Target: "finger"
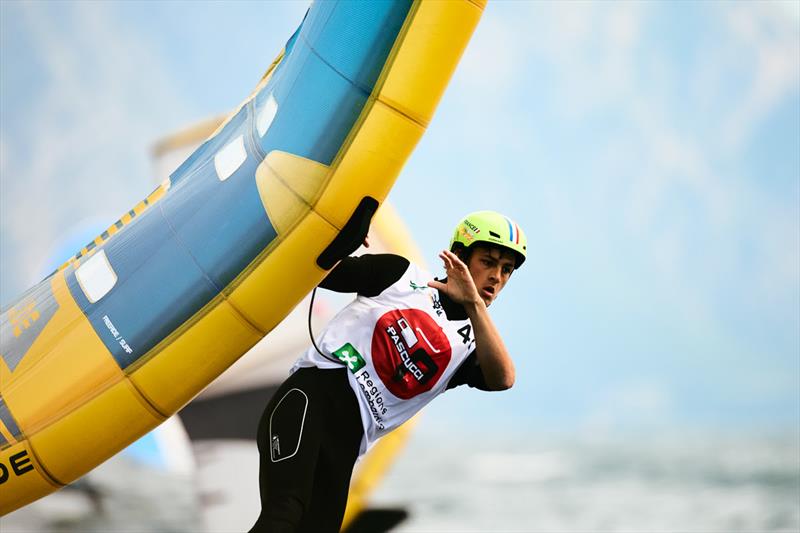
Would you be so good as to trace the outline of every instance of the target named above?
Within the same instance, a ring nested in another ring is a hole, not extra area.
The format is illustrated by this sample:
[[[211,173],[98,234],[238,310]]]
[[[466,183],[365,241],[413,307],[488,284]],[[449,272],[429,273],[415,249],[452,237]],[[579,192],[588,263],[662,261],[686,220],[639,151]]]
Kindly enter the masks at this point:
[[[452,267],[452,262],[446,254],[446,251],[444,251],[439,254],[440,257],[443,261],[445,270],[451,269]]]
[[[466,270],[466,265],[460,258],[457,254],[450,252],[449,251],[449,256],[454,264],[458,266],[463,266]]]
[[[447,256],[452,268],[453,268],[462,273],[466,272],[467,268],[465,264],[459,259],[457,255],[453,254],[452,252],[448,252]]]
[[[429,287],[440,290],[445,290],[447,285],[443,283],[438,281],[430,281],[427,283],[428,287]]]

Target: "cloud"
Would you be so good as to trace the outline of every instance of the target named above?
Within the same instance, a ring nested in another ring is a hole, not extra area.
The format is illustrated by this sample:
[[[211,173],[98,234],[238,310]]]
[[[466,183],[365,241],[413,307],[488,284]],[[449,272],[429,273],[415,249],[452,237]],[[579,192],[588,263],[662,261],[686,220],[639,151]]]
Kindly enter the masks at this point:
[[[523,19],[518,20],[519,33],[529,54],[555,66],[554,78],[542,77],[538,83],[557,86],[559,110],[566,118],[577,119],[609,105],[622,103],[635,92],[636,55],[649,9],[646,3],[627,2],[621,3],[552,2],[531,4],[530,20],[534,20],[534,28],[525,29]]]
[[[800,235],[797,175],[766,183],[748,150],[764,140],[764,127],[784,105],[798,99],[798,17],[786,18],[763,4],[639,4],[534,3],[494,5],[495,25],[513,36],[515,61],[519,61],[510,98],[485,105],[499,115],[479,122],[485,135],[457,133],[466,139],[460,149],[475,166],[494,164],[496,176],[507,176],[512,188],[491,186],[493,193],[504,192],[503,203],[521,210],[530,222],[537,281],[514,280],[539,298],[548,290],[539,328],[571,332],[592,328],[576,316],[575,308],[589,308],[602,338],[569,347],[601,356],[620,346],[667,353],[673,358],[654,388],[632,386],[629,397],[607,399],[608,408],[595,416],[599,423],[613,424],[616,406],[635,418],[628,405],[642,404],[669,412],[671,408],[667,384],[680,378],[681,366],[691,361],[713,395],[728,395],[727,377],[755,383],[776,372],[796,371],[800,293]],[[569,354],[563,346],[548,346],[554,358],[562,356],[573,363],[583,355]],[[776,149],[768,155],[787,166],[797,155]],[[635,368],[615,368],[623,377],[649,366],[647,362],[634,362]],[[778,402],[754,391],[752,402]],[[507,159],[517,162],[519,173],[509,173]],[[574,366],[562,361],[560,365],[582,375]],[[798,125],[784,134],[799,136]],[[619,359],[629,363],[633,356],[627,352]],[[565,318],[564,325],[552,320],[553,316]],[[781,398],[792,398],[784,387]],[[499,139],[485,140],[494,131]]]
[[[556,227],[576,239],[588,231],[613,242],[615,234],[631,240],[628,253],[640,257],[680,308],[711,330],[719,330],[719,295],[733,277],[768,281],[770,294],[798,292],[798,205],[785,206],[781,195],[770,197],[758,180],[741,169],[731,176],[743,149],[758,133],[758,128],[779,106],[798,95],[797,22],[759,4],[711,5],[710,19],[720,14],[722,23],[701,31],[714,37],[689,34],[682,37],[700,61],[687,57],[670,41],[655,40],[654,25],[663,24],[662,12],[648,4],[590,5],[570,3],[535,5],[545,12],[541,25],[546,25],[551,17],[564,15],[562,25],[548,31],[530,31],[526,35],[527,52],[559,66],[554,82],[559,89],[553,102],[565,118],[574,122],[570,129],[592,128],[599,150],[578,146],[595,179],[582,182],[592,192],[578,194],[560,184],[548,184],[550,199],[553,215],[561,219]],[[609,207],[609,194],[616,194],[616,207],[625,214],[622,226],[599,210]],[[742,261],[740,247],[750,245],[762,260],[751,264]],[[692,85],[696,79],[704,84],[700,91],[687,93],[696,100],[680,100],[682,87]],[[766,299],[749,292],[748,301],[736,303],[762,308]],[[598,125],[591,117],[598,112],[614,115],[615,121]],[[744,76],[744,91],[731,83]],[[677,10],[671,16],[690,17],[688,12]],[[577,133],[578,142],[591,138]]]
[[[800,25],[792,12],[797,13],[796,3],[782,3],[746,4],[728,4],[723,9],[723,19],[737,46],[730,48],[737,53],[729,58],[731,62],[742,61],[741,51],[753,56],[754,72],[750,78],[745,95],[731,111],[722,130],[726,147],[731,151],[739,149],[748,140],[759,123],[787,98],[800,90],[800,62],[798,58],[798,43],[800,39]]]
[[[602,434],[615,432],[621,429],[634,428],[640,429],[645,428],[662,429],[674,423],[673,406],[673,401],[669,392],[663,384],[645,380],[631,380],[600,393],[600,397],[594,402],[584,421],[584,429],[590,434]]]
[[[472,94],[485,96],[491,94],[493,98],[483,98],[486,104],[497,98],[503,98],[514,85],[518,77],[517,70],[524,57],[524,51],[518,45],[513,32],[509,31],[503,20],[492,13],[494,6],[490,4],[481,22],[476,29],[457,69],[459,79]]]
[[[63,230],[76,220],[92,215],[104,217],[110,224],[153,188],[147,156],[148,144],[180,114],[183,106],[180,96],[172,89],[171,75],[159,61],[159,53],[119,19],[111,4],[66,3],[55,6],[41,3],[19,3],[3,17],[3,26],[14,24],[16,30],[9,38],[24,38],[32,44],[11,66],[37,64],[46,82],[29,93],[30,100],[4,101],[3,141],[1,226],[2,298],[4,303],[36,280],[37,266],[47,261],[46,254],[63,235]],[[13,83],[13,76],[6,76],[2,84]]]

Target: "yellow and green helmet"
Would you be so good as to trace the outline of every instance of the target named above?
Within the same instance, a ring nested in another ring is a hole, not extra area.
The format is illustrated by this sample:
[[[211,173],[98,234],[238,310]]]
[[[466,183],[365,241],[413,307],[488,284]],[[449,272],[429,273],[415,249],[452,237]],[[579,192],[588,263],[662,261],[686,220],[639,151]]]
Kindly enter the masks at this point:
[[[456,227],[450,243],[450,250],[454,252],[461,247],[468,248],[477,243],[487,243],[510,249],[516,254],[517,259],[515,268],[519,268],[526,259],[527,238],[521,228],[511,219],[499,213],[492,211],[478,211],[466,215]]]

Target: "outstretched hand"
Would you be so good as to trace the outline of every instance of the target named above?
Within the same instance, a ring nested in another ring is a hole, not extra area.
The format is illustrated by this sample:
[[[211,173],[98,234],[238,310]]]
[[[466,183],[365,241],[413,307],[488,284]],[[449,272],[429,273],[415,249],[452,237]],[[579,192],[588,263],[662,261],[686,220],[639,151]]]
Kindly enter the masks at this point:
[[[472,303],[476,304],[482,301],[467,266],[461,261],[459,257],[450,251],[444,250],[438,256],[443,260],[445,272],[447,276],[446,283],[438,281],[429,281],[427,285],[443,292],[453,301],[462,305]]]

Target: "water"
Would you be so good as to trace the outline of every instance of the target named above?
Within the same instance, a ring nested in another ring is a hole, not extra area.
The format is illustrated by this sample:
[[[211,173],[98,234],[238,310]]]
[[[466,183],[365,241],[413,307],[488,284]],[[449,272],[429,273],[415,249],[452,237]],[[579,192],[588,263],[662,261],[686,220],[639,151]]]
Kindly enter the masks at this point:
[[[459,439],[421,435],[413,441],[373,499],[374,506],[406,506],[412,517],[396,528],[395,532],[560,532],[589,531],[673,532],[800,531],[800,448],[796,437],[725,436],[683,436],[679,438],[585,439],[577,437],[543,438],[532,435],[504,439],[462,434]]]
[[[529,433],[502,436],[438,431],[426,419],[373,497],[373,508],[407,508],[411,517],[394,529],[395,533],[556,532],[725,532],[800,531],[800,442],[796,435],[724,435],[620,436],[602,439],[577,435],[550,437]],[[254,443],[238,441],[195,447],[201,471],[193,478],[171,477],[134,467],[116,458],[89,474],[100,494],[93,500],[80,493],[63,491],[0,519],[0,532],[89,531],[246,531],[258,514],[257,479],[257,454]]]
[[[120,532],[139,533],[147,531],[170,533],[202,531],[202,525],[194,489],[194,479],[192,475],[170,473],[138,463],[123,455],[118,455],[93,470],[72,487],[60,490],[12,513],[0,518],[0,533],[34,533],[103,533]]]

